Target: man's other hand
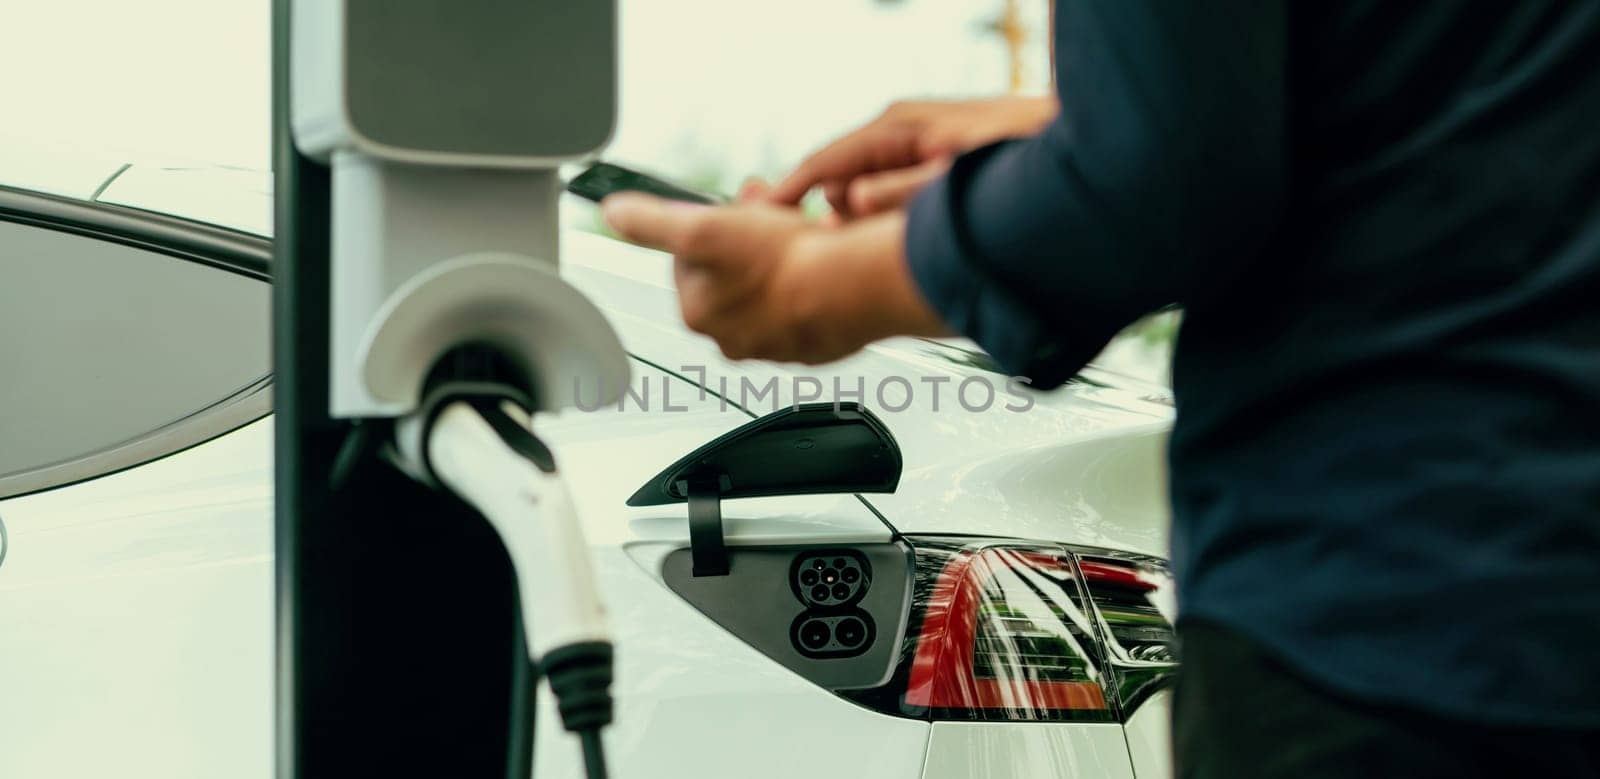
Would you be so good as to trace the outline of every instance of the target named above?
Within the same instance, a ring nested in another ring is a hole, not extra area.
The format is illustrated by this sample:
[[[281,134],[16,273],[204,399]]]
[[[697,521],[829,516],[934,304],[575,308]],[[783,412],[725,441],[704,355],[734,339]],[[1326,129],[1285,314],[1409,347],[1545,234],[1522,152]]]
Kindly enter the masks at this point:
[[[730,359],[756,358],[813,364],[832,361],[851,354],[872,341],[895,334],[940,335],[946,331],[915,287],[903,257],[904,215],[896,212],[830,230],[806,219],[797,210],[759,203],[712,207],[673,202],[637,193],[622,193],[606,198],[603,205],[604,220],[628,241],[672,253],[681,312],[688,327],[712,337]]]
[[[952,156],[998,140],[1032,135],[1041,131],[1058,113],[1058,102],[1051,97],[1011,97],[963,101],[924,101],[895,103],[874,120],[812,154],[788,176],[762,195],[770,203],[794,206],[810,189],[820,186],[835,212],[846,221],[902,208],[923,186],[946,171]]]

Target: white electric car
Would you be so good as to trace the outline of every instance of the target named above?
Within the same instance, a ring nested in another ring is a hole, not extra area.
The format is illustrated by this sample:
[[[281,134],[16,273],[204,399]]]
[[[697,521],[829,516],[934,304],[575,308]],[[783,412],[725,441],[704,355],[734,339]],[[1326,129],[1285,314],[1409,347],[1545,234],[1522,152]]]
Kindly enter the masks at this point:
[[[907,778],[1093,776],[1154,778],[1168,775],[1166,710],[1174,665],[1165,554],[1164,444],[1174,411],[1166,389],[1095,367],[1061,390],[1033,394],[1009,382],[967,343],[890,340],[824,369],[729,361],[680,324],[667,257],[573,230],[564,235],[563,273],[606,311],[633,357],[633,389],[621,407],[566,411],[538,429],[564,463],[610,609],[618,656],[615,721],[605,736],[616,777]],[[0,157],[0,415],[0,777],[266,777],[272,774],[274,662],[269,250],[270,178],[262,172],[49,160],[8,148]],[[684,503],[628,506],[628,499],[678,459],[740,426],[803,401],[862,403],[904,461],[895,492],[750,498],[723,502],[731,575],[694,576]],[[542,709],[535,749],[537,777],[579,776],[577,743]]]

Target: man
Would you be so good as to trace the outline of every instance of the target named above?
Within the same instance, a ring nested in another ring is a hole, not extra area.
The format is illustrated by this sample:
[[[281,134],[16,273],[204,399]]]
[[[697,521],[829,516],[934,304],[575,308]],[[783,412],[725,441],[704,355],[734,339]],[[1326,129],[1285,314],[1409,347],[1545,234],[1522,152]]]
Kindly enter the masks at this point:
[[[964,333],[1040,388],[1064,382],[1119,329],[1150,309],[1179,302],[1186,312],[1174,370],[1178,412],[1170,453],[1184,671],[1174,703],[1178,770],[1188,776],[1600,776],[1600,2],[1184,2],[1059,0],[1054,38],[1060,114],[1036,132],[1024,117],[960,129],[973,108],[898,108],[805,161],[788,179],[732,208],[695,208],[625,195],[607,201],[606,219],[627,238],[673,252],[684,318],[732,357],[830,361],[886,335]],[[819,185],[839,210],[838,225],[809,223],[789,206]],[[924,188],[945,154],[978,143]]]

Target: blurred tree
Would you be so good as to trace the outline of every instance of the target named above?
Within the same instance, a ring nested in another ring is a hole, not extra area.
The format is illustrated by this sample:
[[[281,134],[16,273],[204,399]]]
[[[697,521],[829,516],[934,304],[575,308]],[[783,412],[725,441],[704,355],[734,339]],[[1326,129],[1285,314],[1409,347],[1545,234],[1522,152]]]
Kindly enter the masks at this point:
[[[986,23],[986,29],[1001,36],[1005,43],[1008,57],[1009,77],[1008,91],[1014,93],[1019,92],[1024,85],[1023,52],[1029,36],[1029,31],[1018,6],[1018,0],[1004,0],[1003,8],[999,16]]]

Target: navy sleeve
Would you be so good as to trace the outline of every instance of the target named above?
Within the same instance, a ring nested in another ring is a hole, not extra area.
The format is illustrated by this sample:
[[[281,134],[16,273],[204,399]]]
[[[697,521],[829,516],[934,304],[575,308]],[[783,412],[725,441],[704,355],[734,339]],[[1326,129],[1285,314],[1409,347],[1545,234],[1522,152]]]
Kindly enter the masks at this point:
[[[949,173],[919,194],[910,207],[906,248],[912,274],[922,292],[948,325],[982,345],[1009,373],[1030,377],[1035,386],[1052,387],[1071,377],[1121,328],[1162,305],[1202,303],[1211,291],[1223,289],[1254,259],[1276,228],[1285,184],[1285,1],[1164,2],[1160,0],[1057,0],[1056,79],[1062,114],[1037,137],[991,145],[959,157]]]

